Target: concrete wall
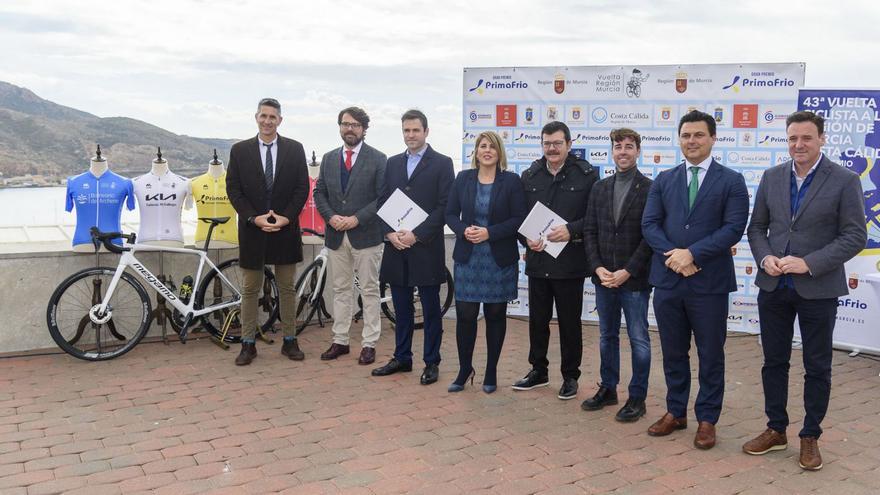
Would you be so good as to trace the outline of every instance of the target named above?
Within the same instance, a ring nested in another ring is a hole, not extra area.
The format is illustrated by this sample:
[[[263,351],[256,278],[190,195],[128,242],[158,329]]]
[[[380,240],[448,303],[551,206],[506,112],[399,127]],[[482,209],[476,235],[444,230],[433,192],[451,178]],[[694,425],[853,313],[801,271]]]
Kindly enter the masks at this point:
[[[0,322],[0,354],[46,349],[58,349],[48,332],[46,317],[48,302],[54,290],[65,278],[82,269],[95,266],[95,255],[60,251],[36,253],[0,253]],[[161,256],[165,274],[173,274],[174,282],[178,286],[183,276],[195,273],[198,257],[167,253]],[[139,253],[137,258],[156,276],[160,273],[160,253]],[[298,265],[297,276],[314,258],[322,246],[313,244],[304,244],[304,262]],[[215,263],[238,256],[237,249],[212,250],[211,257]],[[103,252],[100,256],[100,266],[115,267],[118,263],[118,255]],[[447,236],[447,266],[452,267],[451,256],[453,239]],[[332,295],[328,284],[324,294],[329,310],[332,315]],[[161,336],[161,329],[153,323],[148,336]],[[147,287],[154,308],[156,305],[155,292]],[[173,335],[173,331],[169,325],[167,331]]]

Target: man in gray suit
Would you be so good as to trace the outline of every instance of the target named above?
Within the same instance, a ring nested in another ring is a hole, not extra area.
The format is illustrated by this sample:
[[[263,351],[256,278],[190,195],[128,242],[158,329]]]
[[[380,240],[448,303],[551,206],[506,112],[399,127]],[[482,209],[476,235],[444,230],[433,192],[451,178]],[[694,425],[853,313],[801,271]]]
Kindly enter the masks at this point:
[[[822,462],[817,441],[822,432],[820,424],[828,408],[831,381],[832,339],[839,297],[848,293],[844,264],[865,248],[867,238],[862,191],[858,175],[834,163],[820,152],[825,140],[823,118],[810,112],[795,112],[788,117],[786,123],[791,161],[767,170],[761,179],[747,233],[752,252],[760,268],[756,278],[761,337],[764,357],[762,377],[768,421],[766,431],[743,445],[745,453],[756,455],[787,448],[786,428],[790,422],[787,413],[788,379],[794,321],[797,316],[803,345],[805,421],[800,432],[800,467],[807,470],[821,470]]]
[[[321,360],[332,360],[349,353],[349,333],[355,302],[353,279],[357,271],[363,305],[362,349],[358,361],[362,366],[375,362],[375,345],[380,336],[380,302],[378,273],[383,249],[383,236],[376,203],[384,185],[386,156],[364,142],[370,119],[365,111],[357,107],[349,107],[340,112],[337,119],[343,146],[325,154],[321,161],[319,177],[314,190],[314,198],[317,209],[327,224],[325,244],[329,250],[329,264],[334,294],[333,344],[321,355]]]

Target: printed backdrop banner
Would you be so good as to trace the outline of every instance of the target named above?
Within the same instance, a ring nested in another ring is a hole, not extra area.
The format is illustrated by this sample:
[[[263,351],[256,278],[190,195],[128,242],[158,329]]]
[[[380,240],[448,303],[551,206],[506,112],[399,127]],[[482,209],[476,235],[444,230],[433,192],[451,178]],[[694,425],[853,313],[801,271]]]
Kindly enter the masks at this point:
[[[798,109],[812,111],[826,119],[825,126],[826,145],[821,149],[828,158],[860,175],[863,189],[868,236],[867,246],[858,256],[846,264],[850,291],[849,295],[839,298],[834,340],[836,346],[880,353],[880,334],[877,330],[880,317],[880,287],[869,282],[864,276],[880,272],[880,166],[876,163],[880,152],[880,116],[878,105],[880,101],[880,90],[840,90],[806,89],[799,92]]]
[[[642,153],[638,168],[649,178],[682,162],[677,136],[677,126],[680,116],[696,108],[714,116],[718,126],[717,139],[713,153],[716,160],[743,173],[752,198],[765,168],[788,160],[784,119],[797,107],[798,89],[804,86],[804,64],[786,64],[755,64],[635,66],[465,68],[463,76],[463,115],[462,162],[464,167],[470,167],[476,136],[484,130],[496,130],[505,142],[510,168],[520,173],[542,156],[540,130],[548,121],[563,121],[571,128],[574,152],[588,159],[604,178],[614,173],[610,153],[610,130],[621,127],[631,127],[642,135]],[[756,267],[744,236],[742,241],[733,247],[739,290],[732,296],[728,329],[758,332],[757,289],[753,284]],[[519,299],[510,302],[508,312],[517,315],[528,315],[527,280],[520,262]],[[588,280],[585,286],[583,319],[597,320],[594,286]]]

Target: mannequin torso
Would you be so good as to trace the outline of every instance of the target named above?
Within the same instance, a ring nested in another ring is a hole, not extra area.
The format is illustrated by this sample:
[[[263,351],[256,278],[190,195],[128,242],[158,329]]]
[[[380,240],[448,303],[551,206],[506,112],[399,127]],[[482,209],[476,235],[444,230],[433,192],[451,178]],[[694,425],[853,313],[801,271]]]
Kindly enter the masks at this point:
[[[138,234],[138,243],[176,247],[184,247],[183,236],[181,226],[181,212],[184,207],[188,209],[192,208],[192,200],[188,180],[181,176],[170,172],[167,161],[163,159],[158,159],[153,161],[150,173],[137,177],[133,180],[134,190],[140,212],[140,226]]]

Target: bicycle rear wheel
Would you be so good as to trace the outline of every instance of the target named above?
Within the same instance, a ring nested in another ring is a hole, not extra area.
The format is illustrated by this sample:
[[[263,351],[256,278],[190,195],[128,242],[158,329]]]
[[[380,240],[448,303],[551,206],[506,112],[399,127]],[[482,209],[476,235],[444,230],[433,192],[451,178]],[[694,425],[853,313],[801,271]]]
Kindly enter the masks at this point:
[[[323,293],[326,281],[326,277],[322,277],[319,284],[319,278],[320,272],[323,266],[324,260],[319,258],[308,265],[298,279],[295,285],[295,292],[297,296],[295,319],[296,329],[296,334],[299,335],[311,321],[320,310],[319,318],[323,316],[330,317],[324,306]]]
[[[150,326],[151,302],[143,286],[128,273],[123,272],[109,303],[110,318],[105,323],[94,323],[90,317],[91,309],[101,302],[116,270],[108,267],[96,267],[80,271],[65,279],[56,289],[50,298],[47,310],[47,323],[50,335],[59,347],[67,353],[80,359],[92,361],[108,360],[123,355],[134,347],[146,334]]]
[[[441,317],[447,313],[452,304],[454,296],[454,283],[452,275],[450,271],[446,268],[445,273],[445,281],[441,284],[439,296],[441,307]],[[414,318],[414,329],[420,329],[424,327],[424,316],[418,291],[414,286],[413,310]],[[381,303],[381,308],[383,313],[392,323],[396,323],[396,319],[392,301]],[[390,295],[390,286],[386,283],[382,283],[380,287],[380,298],[383,299]]]
[[[228,280],[230,284],[225,283],[216,270],[211,270],[200,284],[196,292],[194,307],[199,308],[232,301],[234,293],[233,288],[240,293],[243,281],[243,274],[237,258],[228,260],[217,266],[218,271]],[[217,310],[202,316],[202,326],[211,335],[228,343],[241,343],[241,330],[240,305],[235,305],[223,309]],[[264,267],[264,280],[258,301],[257,324],[263,332],[268,332],[272,327],[279,314],[278,305],[278,290],[274,274],[268,267]],[[224,335],[224,326],[228,317],[233,311],[236,312],[231,318],[229,326]]]

